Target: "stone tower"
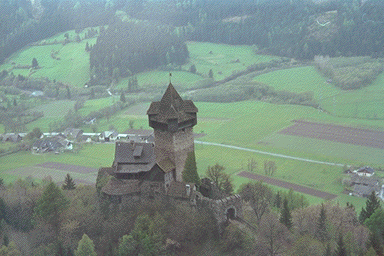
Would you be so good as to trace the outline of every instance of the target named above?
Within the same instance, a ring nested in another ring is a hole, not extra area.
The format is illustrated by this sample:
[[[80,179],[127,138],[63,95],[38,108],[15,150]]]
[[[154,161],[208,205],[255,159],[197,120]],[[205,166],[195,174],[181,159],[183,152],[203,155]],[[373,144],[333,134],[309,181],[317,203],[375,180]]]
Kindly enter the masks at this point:
[[[154,129],[156,162],[160,162],[168,159],[175,165],[176,181],[182,181],[182,174],[188,153],[194,151],[194,147],[193,126],[197,124],[197,115],[198,109],[191,100],[183,100],[175,89],[171,83],[170,83],[161,100],[157,102],[152,102],[147,112],[149,120],[149,126]]]

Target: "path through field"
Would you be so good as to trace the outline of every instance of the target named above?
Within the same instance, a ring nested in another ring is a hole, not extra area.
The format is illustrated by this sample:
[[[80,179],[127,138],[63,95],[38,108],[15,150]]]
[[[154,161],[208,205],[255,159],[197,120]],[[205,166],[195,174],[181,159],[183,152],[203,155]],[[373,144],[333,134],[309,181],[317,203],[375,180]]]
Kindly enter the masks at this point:
[[[342,168],[346,164],[328,162],[315,160],[297,157],[291,156],[275,153],[258,150],[229,145],[217,143],[200,141],[195,140],[195,143],[205,145],[216,146],[223,147],[240,150],[245,151],[252,152],[260,154],[268,155],[276,157],[290,159],[295,160],[312,163],[327,165],[336,166],[341,166]]]
[[[337,195],[314,189],[299,185],[283,181],[273,178],[260,175],[243,171],[239,173],[236,175],[243,177],[255,180],[263,181],[264,182],[275,186],[282,187],[288,189],[292,189],[295,191],[313,196],[319,197],[325,199],[333,199],[337,197]]]

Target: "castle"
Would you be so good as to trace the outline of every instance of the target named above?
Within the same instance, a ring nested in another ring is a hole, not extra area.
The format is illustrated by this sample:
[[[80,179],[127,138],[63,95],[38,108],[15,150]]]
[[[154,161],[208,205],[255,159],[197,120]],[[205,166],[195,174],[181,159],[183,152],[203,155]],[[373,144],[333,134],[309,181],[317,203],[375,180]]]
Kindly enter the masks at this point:
[[[104,167],[99,170],[99,177],[108,177],[107,182],[101,189],[101,193],[112,202],[127,207],[133,206],[137,203],[155,199],[164,200],[176,203],[183,203],[195,207],[209,207],[220,225],[229,218],[242,217],[241,197],[237,195],[215,200],[204,197],[197,189],[195,184],[183,182],[182,175],[186,160],[189,153],[194,151],[194,143],[193,126],[197,124],[197,108],[191,100],[183,100],[170,82],[160,102],[152,102],[147,112],[149,120],[149,126],[154,128],[155,143],[116,142],[115,151],[115,158],[111,167]]]

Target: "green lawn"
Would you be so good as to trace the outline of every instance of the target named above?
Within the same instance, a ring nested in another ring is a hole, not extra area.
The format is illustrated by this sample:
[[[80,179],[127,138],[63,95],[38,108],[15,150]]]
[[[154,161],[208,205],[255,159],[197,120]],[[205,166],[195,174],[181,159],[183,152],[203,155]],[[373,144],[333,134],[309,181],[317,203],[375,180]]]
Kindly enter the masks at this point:
[[[280,70],[268,73],[256,77],[252,80],[267,84],[272,87],[276,90],[281,90],[293,92],[298,93],[309,92],[313,92],[315,100],[320,100],[326,98],[339,94],[341,90],[326,82],[326,78],[322,77],[317,71],[315,67],[309,66],[307,67],[301,67],[297,68]]]
[[[83,145],[83,149],[78,153],[70,152],[66,152],[57,155],[52,153],[42,154],[35,155],[30,152],[18,152],[18,153],[0,157],[0,177],[4,178],[6,182],[11,182],[17,179],[17,178],[26,177],[35,173],[40,178],[50,175],[60,178],[64,172],[60,170],[48,169],[43,169],[48,171],[44,174],[41,169],[34,167],[34,165],[49,162],[58,162],[95,168],[99,168],[105,166],[111,166],[113,161],[115,144],[111,143],[112,144],[93,144]],[[90,180],[95,180],[96,176],[96,173],[90,173],[88,174],[73,174],[78,178]],[[14,174],[11,170],[17,171]]]
[[[383,150],[378,148],[366,147],[351,144],[347,144],[323,140],[308,138],[276,133],[261,140],[272,147],[282,148],[289,152],[293,152],[304,148],[307,154],[312,154],[312,157],[321,158],[327,161],[359,166],[362,163],[368,163],[376,167],[384,166]]]
[[[274,57],[262,55],[256,55],[252,50],[251,46],[240,45],[238,46],[200,42],[188,42],[187,44],[190,55],[189,63],[183,66],[184,69],[188,70],[191,65],[195,64],[198,73],[206,77],[207,77],[210,69],[213,70],[215,80],[220,80],[231,75],[236,72],[245,70],[247,66],[262,62],[267,62],[276,58]]]
[[[12,72],[16,75],[20,74],[25,76],[40,77],[47,77],[52,80],[56,80],[72,86],[83,86],[89,79],[89,54],[85,50],[85,46],[87,42],[92,45],[96,43],[96,38],[92,38],[88,39],[85,39],[80,42],[75,42],[64,45],[60,44],[36,46],[32,46],[26,47],[11,56],[8,62],[0,66],[0,70],[13,68],[9,63],[14,62],[18,65],[31,65],[32,59],[36,58],[41,68],[36,70],[31,71],[28,69],[13,69]],[[54,36],[44,40],[47,42],[53,42],[54,40],[63,41],[65,33],[68,33],[71,39],[74,39],[75,34],[74,29]],[[58,53],[54,55],[61,60],[52,58],[51,56],[52,50]],[[82,33],[80,33],[81,38],[84,38],[85,29]]]
[[[339,94],[334,97],[325,98],[319,102],[323,107],[335,115],[345,117],[350,117],[362,119],[384,119],[384,73],[379,75],[375,81],[371,85],[357,90],[343,91]]]
[[[87,100],[82,108],[78,110],[78,113],[83,116],[85,116],[94,111],[97,111],[103,108],[110,106],[119,101],[119,98],[117,97],[105,97],[107,98],[103,98]]]
[[[29,131],[36,127],[40,128],[41,131],[46,132],[50,131],[50,124],[56,122],[61,121],[66,114],[67,114],[69,110],[74,109],[74,107],[75,101],[65,100],[60,100],[58,101],[52,101],[39,106],[34,107],[29,111],[42,111],[44,114],[44,116],[31,123],[27,124],[27,128]]]

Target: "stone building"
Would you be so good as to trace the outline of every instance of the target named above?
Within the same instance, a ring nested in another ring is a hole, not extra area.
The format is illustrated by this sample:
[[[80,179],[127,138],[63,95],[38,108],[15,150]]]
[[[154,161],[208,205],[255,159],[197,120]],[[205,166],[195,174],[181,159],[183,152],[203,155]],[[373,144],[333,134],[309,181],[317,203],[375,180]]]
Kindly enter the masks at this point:
[[[160,162],[165,160],[173,162],[175,166],[176,178],[177,181],[182,181],[182,174],[188,153],[194,151],[194,145],[193,126],[197,124],[197,115],[198,109],[191,100],[183,100],[172,85],[170,84],[162,98],[159,102],[152,102],[147,112],[149,120],[149,126],[154,129],[156,162]]]
[[[184,203],[194,208],[209,207],[220,225],[229,218],[242,217],[241,199],[239,195],[232,196],[216,200],[205,197],[199,192],[194,184],[182,182],[182,174],[188,153],[194,151],[193,126],[197,124],[197,115],[198,110],[191,100],[183,100],[170,83],[160,102],[152,102],[147,112],[150,126],[154,129],[154,143],[136,142],[115,142],[115,157],[111,167],[100,168],[98,176],[98,183],[104,178],[105,184],[101,184],[101,193],[113,203],[119,204],[123,207],[132,206],[139,202],[156,199],[180,204]]]

